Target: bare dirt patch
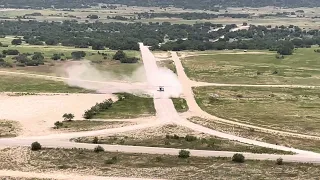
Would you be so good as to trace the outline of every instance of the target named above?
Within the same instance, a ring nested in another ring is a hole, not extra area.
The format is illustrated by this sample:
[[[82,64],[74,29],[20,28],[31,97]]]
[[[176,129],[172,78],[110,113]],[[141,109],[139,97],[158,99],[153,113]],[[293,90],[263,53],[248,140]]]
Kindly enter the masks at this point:
[[[61,116],[65,113],[72,113],[75,115],[75,119],[82,119],[83,112],[95,104],[109,98],[116,98],[112,95],[102,94],[70,94],[48,95],[39,95],[17,96],[9,96],[4,94],[0,94],[0,116],[1,118],[19,122],[22,127],[22,136],[35,135],[43,135],[52,133],[52,129],[53,125],[56,121],[63,120]]]

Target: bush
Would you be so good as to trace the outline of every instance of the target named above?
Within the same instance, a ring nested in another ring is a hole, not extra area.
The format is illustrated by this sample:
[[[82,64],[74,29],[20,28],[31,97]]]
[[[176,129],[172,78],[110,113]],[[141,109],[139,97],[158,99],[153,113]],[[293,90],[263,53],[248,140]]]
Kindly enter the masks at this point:
[[[55,128],[58,129],[63,126],[63,123],[59,121],[56,121],[54,124]]]
[[[243,154],[242,154],[237,153],[233,155],[232,160],[233,162],[242,163],[245,161],[245,156],[244,158]]]
[[[98,147],[97,145],[94,149],[94,152],[99,153],[100,152],[104,152],[105,151],[104,148],[98,145]]]
[[[155,159],[156,162],[162,162],[163,159],[161,158],[163,157],[157,156]]]
[[[277,159],[276,162],[277,165],[282,165],[283,163],[283,159],[281,157]]]
[[[123,63],[137,63],[139,60],[139,58],[133,57],[127,57],[120,59],[120,62]]]
[[[34,151],[41,150],[41,148],[42,148],[40,143],[38,142],[33,142],[31,145],[31,150]]]
[[[105,164],[115,164],[118,160],[117,156],[116,156],[112,157],[112,158],[105,161]]]
[[[121,50],[118,50],[120,51],[117,51],[113,57],[114,60],[120,60],[124,58],[126,58],[126,54]]]
[[[190,156],[190,151],[184,150],[180,150],[179,153],[178,157],[181,158],[189,158]]]
[[[93,141],[91,142],[94,144],[98,144],[99,140],[98,137],[94,137]]]
[[[189,142],[194,141],[198,140],[197,139],[197,137],[190,135],[186,135],[185,138],[185,140]]]
[[[91,119],[97,114],[101,111],[109,109],[112,105],[113,104],[113,100],[111,99],[109,99],[102,102],[103,103],[98,103],[92,107],[91,108],[91,109],[85,111],[84,115],[82,116],[86,119]]]
[[[7,49],[9,50],[5,50],[1,51],[4,53],[2,54],[9,55],[18,55],[19,53],[19,51],[15,49]]]
[[[78,60],[86,56],[86,53],[83,51],[75,51],[71,53],[73,59]]]
[[[12,45],[21,45],[22,44],[22,40],[20,39],[13,39],[11,42]]]

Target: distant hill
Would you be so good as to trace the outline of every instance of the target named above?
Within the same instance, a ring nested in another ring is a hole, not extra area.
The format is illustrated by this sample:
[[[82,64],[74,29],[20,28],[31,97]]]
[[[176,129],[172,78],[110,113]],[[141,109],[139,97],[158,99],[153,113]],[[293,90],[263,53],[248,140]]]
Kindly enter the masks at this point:
[[[216,6],[231,7],[260,7],[267,6],[290,7],[320,7],[320,0],[0,0],[0,5],[3,5],[4,7],[17,8],[23,8],[27,7],[38,8],[49,8],[53,6],[57,8],[82,8],[97,5],[98,3],[115,4],[121,4],[131,6],[157,6],[164,7],[171,6],[183,8],[198,9],[203,9],[210,10],[215,9]]]

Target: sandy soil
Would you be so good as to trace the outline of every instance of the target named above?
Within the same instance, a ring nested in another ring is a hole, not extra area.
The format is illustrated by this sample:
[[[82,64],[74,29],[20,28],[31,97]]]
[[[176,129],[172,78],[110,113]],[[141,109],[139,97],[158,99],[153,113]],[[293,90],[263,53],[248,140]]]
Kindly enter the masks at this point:
[[[46,135],[52,133],[51,127],[53,127],[54,122],[63,120],[61,116],[65,113],[72,113],[75,115],[75,119],[82,119],[83,112],[88,109],[97,103],[109,98],[116,100],[116,97],[112,95],[100,94],[69,94],[51,95],[47,96],[43,95],[39,96],[38,95],[20,96],[9,96],[4,94],[0,94],[0,115],[1,119],[11,120],[20,122],[22,126],[21,136],[40,135]]]
[[[183,137],[187,135],[191,135],[203,138],[209,137],[211,136],[200,132],[194,131],[188,128],[181,126],[173,124],[168,124],[166,125],[157,127],[153,127],[146,129],[142,129],[131,131],[114,134],[111,136],[126,136],[131,137],[135,139],[149,139],[153,137],[160,136],[173,135],[175,134],[179,136]]]

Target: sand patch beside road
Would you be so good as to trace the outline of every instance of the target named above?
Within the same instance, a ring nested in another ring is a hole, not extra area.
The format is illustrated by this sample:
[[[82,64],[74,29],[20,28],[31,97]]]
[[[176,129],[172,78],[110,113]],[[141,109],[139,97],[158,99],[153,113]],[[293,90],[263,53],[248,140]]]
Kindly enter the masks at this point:
[[[51,129],[54,125],[54,122],[63,120],[61,116],[65,113],[73,113],[76,120],[83,119],[82,116],[85,110],[90,108],[97,103],[109,98],[116,100],[115,96],[107,94],[66,94],[52,95],[44,96],[46,95],[37,96],[39,95],[17,96],[9,96],[4,94],[0,94],[0,115],[1,119],[16,121],[20,122],[22,126],[21,136],[45,135],[53,133]]]

